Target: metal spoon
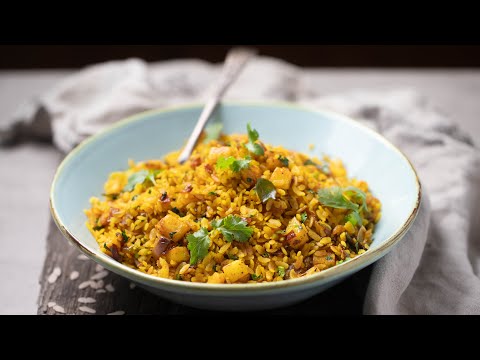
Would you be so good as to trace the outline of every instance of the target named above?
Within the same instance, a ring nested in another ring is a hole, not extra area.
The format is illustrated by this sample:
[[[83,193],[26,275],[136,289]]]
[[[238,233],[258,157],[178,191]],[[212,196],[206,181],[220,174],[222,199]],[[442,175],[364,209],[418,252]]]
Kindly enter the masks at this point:
[[[244,66],[251,57],[256,54],[256,50],[248,48],[243,48],[239,47],[230,50],[226,57],[220,78],[213,88],[212,94],[206,103],[198,120],[184,148],[178,158],[178,162],[181,164],[185,162],[190,156],[208,120],[220,101],[220,100],[228,88],[238,76]]]

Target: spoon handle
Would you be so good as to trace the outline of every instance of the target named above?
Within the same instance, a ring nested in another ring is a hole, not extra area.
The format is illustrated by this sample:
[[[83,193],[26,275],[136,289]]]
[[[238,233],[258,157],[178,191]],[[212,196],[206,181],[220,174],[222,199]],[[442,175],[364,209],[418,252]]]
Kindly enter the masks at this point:
[[[207,101],[197,122],[184,148],[178,158],[178,162],[181,164],[185,162],[190,156],[195,146],[202,131],[211,115],[217,106],[220,100],[228,88],[235,80],[249,59],[255,55],[256,51],[249,48],[238,47],[230,50],[226,57],[220,78],[213,88],[212,94]]]

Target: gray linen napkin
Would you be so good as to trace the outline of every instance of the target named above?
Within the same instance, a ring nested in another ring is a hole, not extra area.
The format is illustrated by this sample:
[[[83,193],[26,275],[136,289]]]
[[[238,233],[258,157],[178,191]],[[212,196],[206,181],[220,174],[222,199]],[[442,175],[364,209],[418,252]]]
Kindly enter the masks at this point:
[[[260,57],[249,64],[225,98],[232,100],[287,100],[318,108],[326,108],[349,115],[381,133],[406,153],[418,171],[424,190],[423,202],[414,225],[397,247],[373,266],[364,304],[364,314],[480,314],[480,245],[475,236],[480,230],[480,216],[475,207],[480,199],[480,153],[463,133],[447,118],[436,112],[421,95],[410,89],[378,92],[359,89],[348,93],[327,95],[316,92],[302,69],[276,59]],[[20,134],[42,136],[52,133],[54,144],[66,153],[83,139],[116,121],[139,111],[187,102],[204,100],[209,92],[204,85],[213,83],[220,70],[219,66],[196,60],[182,60],[148,64],[136,58],[91,66],[67,78],[44,95],[19,109],[6,126],[0,130],[0,144],[11,141]]]

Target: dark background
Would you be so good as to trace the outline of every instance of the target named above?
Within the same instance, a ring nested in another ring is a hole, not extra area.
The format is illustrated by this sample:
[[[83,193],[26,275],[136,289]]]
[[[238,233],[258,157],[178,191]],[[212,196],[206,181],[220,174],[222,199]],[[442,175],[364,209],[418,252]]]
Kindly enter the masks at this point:
[[[319,67],[413,67],[417,68],[434,67],[445,67],[449,68],[464,67],[480,67],[480,46],[476,45],[255,45],[261,55],[277,57],[300,66]],[[213,62],[221,62],[231,45],[0,45],[0,69],[55,68],[78,68],[94,63],[116,59],[124,59],[130,57],[138,57],[148,61],[156,61],[181,58],[198,58]]]

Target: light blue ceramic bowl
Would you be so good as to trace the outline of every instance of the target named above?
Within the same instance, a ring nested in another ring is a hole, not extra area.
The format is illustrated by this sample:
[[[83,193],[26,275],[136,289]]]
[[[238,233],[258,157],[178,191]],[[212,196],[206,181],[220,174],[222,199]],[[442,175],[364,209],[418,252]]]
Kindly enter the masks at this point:
[[[250,121],[260,134],[262,141],[318,156],[325,154],[343,159],[349,175],[367,181],[373,193],[382,203],[382,218],[375,230],[372,246],[367,252],[349,261],[311,276],[274,283],[246,284],[214,284],[192,283],[154,277],[128,268],[102,253],[93,237],[85,226],[86,219],[83,210],[89,207],[89,198],[94,195],[100,197],[109,173],[126,168],[129,157],[136,161],[162,157],[169,152],[180,149],[189,135],[203,107],[199,104],[142,113],[119,122],[101,133],[86,140],[70,153],[58,168],[52,184],[50,201],[53,218],[65,237],[89,257],[106,268],[137,283],[153,293],[176,302],[194,307],[217,310],[250,310],[269,309],[299,302],[321,292],[377,260],[388,252],[400,241],[415,219],[421,198],[421,187],[415,171],[408,159],[397,149],[377,133],[342,115],[325,111],[313,111],[290,104],[259,104],[225,103],[219,107],[217,114],[224,124],[224,133],[245,133],[246,123]],[[314,151],[309,151],[309,144],[315,144]]]

